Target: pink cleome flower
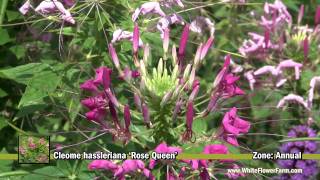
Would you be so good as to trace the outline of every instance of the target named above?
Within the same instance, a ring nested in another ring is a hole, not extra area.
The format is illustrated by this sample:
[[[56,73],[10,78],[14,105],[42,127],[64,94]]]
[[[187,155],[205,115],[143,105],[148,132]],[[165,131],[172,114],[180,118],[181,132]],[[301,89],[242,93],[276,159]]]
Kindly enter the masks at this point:
[[[223,119],[222,123],[223,131],[222,135],[225,140],[229,143],[235,146],[238,146],[237,136],[241,133],[246,133],[248,132],[250,128],[250,124],[249,122],[242,119],[237,116],[237,108],[233,107],[230,111],[226,113]]]

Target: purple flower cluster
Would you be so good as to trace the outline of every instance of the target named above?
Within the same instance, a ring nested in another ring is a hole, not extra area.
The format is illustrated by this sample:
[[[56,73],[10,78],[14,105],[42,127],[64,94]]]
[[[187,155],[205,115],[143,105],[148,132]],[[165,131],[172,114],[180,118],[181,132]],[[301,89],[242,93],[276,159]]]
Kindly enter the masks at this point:
[[[116,108],[121,108],[119,103],[117,99],[113,93],[110,88],[111,86],[111,78],[112,70],[107,67],[101,67],[96,70],[96,75],[95,79],[90,79],[80,85],[80,88],[91,93],[93,96],[86,98],[81,101],[82,104],[90,110],[85,115],[88,120],[96,122],[98,124],[106,130],[108,130],[113,136],[126,141],[130,138],[130,133],[129,129],[131,122],[131,118],[130,109],[128,105],[124,105],[123,107],[124,121],[125,127],[122,126],[119,120]],[[109,113],[112,120],[112,125],[104,120]]]
[[[319,171],[319,167],[316,160],[280,160],[276,163],[278,163],[280,167],[284,168],[295,169],[302,169],[304,173],[298,174],[283,174],[280,176],[276,178],[285,180],[284,179],[288,180],[290,179],[295,180],[306,179],[310,179],[310,177],[314,177],[318,172]],[[283,144],[280,148],[280,152],[283,153],[297,153],[301,152],[304,154],[309,154],[318,153],[318,144],[314,141],[296,141],[294,142],[290,142]],[[299,125],[294,127],[289,131],[288,136],[293,138],[306,137],[316,137],[316,132],[312,129],[307,126],[303,125]]]
[[[47,0],[42,1],[39,5],[34,8],[31,3],[30,0],[27,0],[19,9],[19,10],[22,15],[26,15],[30,10],[30,9],[34,9],[35,12],[40,14],[43,15],[50,15],[56,12],[59,12],[61,15],[61,19],[65,22],[67,22],[71,24],[75,24],[75,21],[71,14],[69,10],[66,9],[62,3],[56,0],[47,1]],[[74,1],[72,0],[65,0],[64,3],[64,4],[68,6],[72,6],[74,3]]]
[[[254,57],[260,59],[265,59],[270,53],[270,51],[277,51],[281,50],[282,46],[283,46],[284,40],[282,36],[284,27],[291,26],[292,22],[292,18],[288,11],[286,7],[281,0],[275,0],[274,4],[266,3],[264,5],[264,15],[262,15],[259,23],[264,30],[264,34],[262,35],[252,32],[248,33],[252,38],[244,41],[242,46],[239,48],[239,52],[243,55],[247,57]],[[272,38],[277,39],[276,43],[271,41]]]
[[[254,86],[258,81],[259,83],[258,78],[265,77],[265,75],[269,75],[268,81],[269,81],[277,87],[277,88],[282,86],[288,81],[288,77],[284,77],[286,76],[286,72],[291,72],[289,71],[294,70],[296,80],[299,80],[300,78],[301,69],[303,68],[303,64],[299,63],[296,62],[291,59],[287,59],[289,60],[284,60],[280,62],[277,66],[266,65],[254,71],[253,70],[249,71],[244,74],[245,77],[248,81],[250,85],[251,90],[254,90]]]

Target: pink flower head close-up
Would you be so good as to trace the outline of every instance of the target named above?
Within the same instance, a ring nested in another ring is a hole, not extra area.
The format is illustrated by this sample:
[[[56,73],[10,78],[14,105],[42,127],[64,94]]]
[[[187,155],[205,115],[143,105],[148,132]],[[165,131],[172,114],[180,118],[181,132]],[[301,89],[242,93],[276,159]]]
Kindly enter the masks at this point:
[[[168,7],[166,8],[171,8],[172,6],[177,5],[182,8],[184,8],[184,5],[181,0],[160,0],[160,4],[163,6]]]
[[[308,107],[311,108],[312,108],[312,105],[314,97],[314,93],[317,87],[317,89],[319,89],[320,81],[320,76],[316,76],[312,78],[310,82],[310,88],[308,94],[308,101],[307,99]]]
[[[297,81],[300,77],[300,74],[301,68],[304,66],[300,63],[298,63],[290,59],[289,60],[285,60],[279,63],[277,67],[277,69],[278,73],[282,73],[284,69],[290,69],[290,68],[294,69],[295,73],[295,78]]]
[[[133,33],[128,31],[125,31],[121,29],[117,29],[117,30],[113,32],[113,36],[111,41],[113,44],[120,41],[124,40],[128,40],[132,42],[133,40]],[[142,42],[141,38],[139,38],[139,47],[142,47],[143,45],[143,40]]]
[[[291,103],[295,103],[300,105],[305,108],[305,109],[310,110],[308,106],[308,104],[304,99],[304,98],[298,95],[292,94],[290,94],[284,97],[278,102],[277,107],[278,108],[283,108],[286,104]]]
[[[170,25],[177,24],[183,25],[185,24],[182,17],[175,13],[161,18],[160,19],[157,24],[157,28],[160,32],[160,35],[162,39],[164,38],[164,34],[165,30],[170,28]]]
[[[88,166],[88,169],[91,170],[99,170],[103,169],[104,170],[108,170],[114,173],[118,169],[118,165],[117,165],[111,161],[107,160],[95,160],[91,162],[90,162]]]
[[[138,173],[142,173],[145,177],[151,180],[155,179],[154,178],[150,170],[146,168],[145,167],[144,162],[140,160],[132,160],[128,159],[130,160],[125,160],[114,173],[114,176],[120,178],[120,179],[124,178],[126,174]]]
[[[251,90],[254,90],[254,85],[256,82],[255,78],[253,74],[253,70],[251,70],[247,72],[244,74],[244,77],[248,80],[249,84]]]
[[[208,29],[210,33],[210,36],[213,36],[215,31],[214,23],[208,18],[200,16],[199,16],[195,18],[196,19],[192,21],[190,25],[190,30],[193,32],[201,34],[203,33],[205,29]]]
[[[49,14],[57,12],[59,12],[63,15],[61,16],[63,20],[72,24],[75,24],[75,21],[71,15],[71,13],[67,10],[65,8],[62,3],[56,0],[50,0],[52,1],[43,0],[35,9],[35,11],[42,14]]]
[[[236,85],[236,83],[239,79],[241,77],[235,76],[229,72],[231,59],[230,55],[228,55],[225,57],[225,61],[223,67],[220,71],[216,77],[215,81],[213,86],[218,88],[217,92],[220,94],[222,98],[230,98],[237,95],[243,95],[246,93]]]
[[[267,3],[269,2],[265,3],[264,7],[264,11],[265,15],[261,17],[261,21],[260,24],[266,28],[270,29],[271,30],[279,29],[280,28],[285,24],[291,25],[292,23],[292,18],[286,7],[281,0],[275,0],[273,4]]]
[[[132,16],[132,21],[136,21],[140,14],[144,15],[151,14],[157,14],[163,17],[165,16],[165,14],[162,10],[160,6],[159,2],[147,2],[143,4],[138,8],[136,9]]]
[[[29,11],[32,6],[30,2],[30,0],[29,0],[25,1],[25,2],[19,9],[19,10],[22,15],[26,15]]]
[[[224,139],[229,143],[235,146],[238,146],[237,136],[241,134],[239,133],[246,133],[249,131],[250,127],[250,122],[244,120],[240,118],[237,114],[237,108],[233,107],[230,111],[225,114],[223,119],[222,121],[222,125],[224,133]]]

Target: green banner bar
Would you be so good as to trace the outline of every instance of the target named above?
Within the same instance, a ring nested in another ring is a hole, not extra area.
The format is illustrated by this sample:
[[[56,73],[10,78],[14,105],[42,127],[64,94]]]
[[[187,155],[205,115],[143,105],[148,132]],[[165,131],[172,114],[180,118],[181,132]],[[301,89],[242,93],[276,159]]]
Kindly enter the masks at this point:
[[[251,154],[194,154],[182,153],[178,155],[177,154],[177,159],[180,160],[190,160],[195,159],[216,160],[224,160],[228,159],[233,160],[252,160],[253,155]],[[18,160],[18,154],[0,154],[0,160]],[[309,159],[316,160],[320,160],[320,154],[303,154],[302,157],[302,159],[311,160]],[[51,159],[53,159],[53,155],[51,153],[50,158]]]
[[[302,154],[302,159],[313,160],[320,160],[320,154]]]
[[[18,154],[0,154],[0,160],[18,160]]]
[[[177,156],[178,161],[179,160],[183,160],[200,159],[223,159],[242,160],[252,160],[253,155],[251,154],[192,154],[182,153]]]

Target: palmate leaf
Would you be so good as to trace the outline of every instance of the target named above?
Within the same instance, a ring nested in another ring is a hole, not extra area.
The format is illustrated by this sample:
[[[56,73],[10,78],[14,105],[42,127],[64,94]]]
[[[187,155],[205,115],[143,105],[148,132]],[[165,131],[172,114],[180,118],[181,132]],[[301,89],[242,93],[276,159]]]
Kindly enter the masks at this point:
[[[17,45],[10,47],[10,51],[15,54],[15,56],[18,58],[16,59],[20,59],[25,56],[26,50],[25,46],[21,45]]]
[[[39,73],[30,80],[24,93],[19,103],[18,107],[20,108],[25,106],[38,104],[41,103],[43,98],[48,96],[50,93],[54,92],[58,85],[61,79],[56,73],[50,70]]]
[[[41,168],[37,169],[25,176],[24,177],[23,179],[26,180],[43,179],[57,179],[61,178],[66,177],[57,167],[53,166],[48,166]]]
[[[12,41],[12,38],[11,40],[7,30],[5,29],[1,29],[0,27],[0,38],[1,36],[0,41],[0,45],[3,45],[11,41]]]
[[[36,74],[49,67],[49,65],[41,63],[30,63],[28,64],[19,66],[11,68],[5,69],[1,69],[0,72],[0,78],[10,79],[22,84],[27,84],[30,79]]]

